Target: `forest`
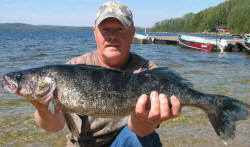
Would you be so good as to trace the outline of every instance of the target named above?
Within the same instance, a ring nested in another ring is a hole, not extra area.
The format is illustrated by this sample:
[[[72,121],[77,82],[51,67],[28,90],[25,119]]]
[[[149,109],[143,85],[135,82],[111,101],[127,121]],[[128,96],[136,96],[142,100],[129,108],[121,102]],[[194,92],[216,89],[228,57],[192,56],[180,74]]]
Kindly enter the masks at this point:
[[[179,18],[174,18],[165,20],[158,22],[152,27],[150,31],[153,32],[192,32],[196,33],[203,32],[207,30],[212,30],[216,28],[218,26],[227,26],[231,31],[229,32],[234,33],[250,33],[250,0],[228,0],[214,7],[211,7],[197,13],[196,14],[192,13],[185,14],[183,17]]]

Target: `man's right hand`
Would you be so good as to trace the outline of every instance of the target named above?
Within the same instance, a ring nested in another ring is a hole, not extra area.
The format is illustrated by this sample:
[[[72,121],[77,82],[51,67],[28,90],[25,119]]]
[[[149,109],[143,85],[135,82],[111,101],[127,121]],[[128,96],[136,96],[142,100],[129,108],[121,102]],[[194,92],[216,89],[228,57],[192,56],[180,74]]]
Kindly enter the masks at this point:
[[[53,115],[48,109],[48,105],[43,104],[36,100],[29,100],[29,102],[33,104],[36,109],[36,112],[34,114],[35,121],[39,127],[40,127],[44,129],[49,132],[57,132],[63,129],[65,124],[64,116],[63,115],[62,111],[56,108],[55,107],[55,112]]]

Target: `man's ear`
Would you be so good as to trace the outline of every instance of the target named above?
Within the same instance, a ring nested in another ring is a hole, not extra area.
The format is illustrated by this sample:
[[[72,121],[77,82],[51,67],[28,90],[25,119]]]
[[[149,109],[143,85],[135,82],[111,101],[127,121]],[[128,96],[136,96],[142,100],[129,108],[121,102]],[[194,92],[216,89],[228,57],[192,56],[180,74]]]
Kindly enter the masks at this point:
[[[97,29],[97,27],[93,27],[93,32],[96,40],[96,35],[98,27]]]
[[[134,26],[130,29],[132,29],[132,35],[134,36],[136,31],[135,27]]]

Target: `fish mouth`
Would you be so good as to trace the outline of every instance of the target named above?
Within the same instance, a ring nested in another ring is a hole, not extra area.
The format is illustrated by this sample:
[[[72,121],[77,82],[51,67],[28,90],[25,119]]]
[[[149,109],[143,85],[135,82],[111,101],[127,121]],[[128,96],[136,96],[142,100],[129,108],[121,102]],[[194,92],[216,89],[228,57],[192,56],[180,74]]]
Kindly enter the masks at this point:
[[[6,75],[3,76],[2,87],[3,89],[10,93],[16,93],[18,89],[18,85],[15,81],[11,79]]]

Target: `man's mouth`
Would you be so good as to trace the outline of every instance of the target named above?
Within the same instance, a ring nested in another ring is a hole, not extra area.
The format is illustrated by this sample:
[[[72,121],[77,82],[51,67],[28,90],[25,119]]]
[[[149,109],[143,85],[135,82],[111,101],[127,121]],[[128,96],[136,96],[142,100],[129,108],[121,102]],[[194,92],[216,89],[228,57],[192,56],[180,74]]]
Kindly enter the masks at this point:
[[[121,45],[117,44],[112,44],[110,45],[106,46],[108,47],[119,47]]]
[[[103,44],[107,47],[119,47],[120,46],[120,42],[116,41],[112,41],[114,42],[106,42]]]

